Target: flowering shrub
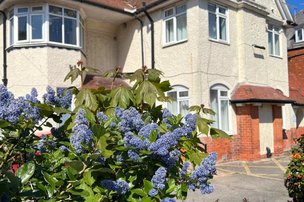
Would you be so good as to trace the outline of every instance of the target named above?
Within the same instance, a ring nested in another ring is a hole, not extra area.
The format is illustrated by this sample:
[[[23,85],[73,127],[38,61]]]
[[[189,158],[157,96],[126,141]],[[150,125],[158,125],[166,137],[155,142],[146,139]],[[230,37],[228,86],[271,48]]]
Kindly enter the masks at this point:
[[[118,87],[110,91],[103,88],[96,90],[70,88],[66,91],[61,91],[56,94],[52,88],[48,87],[42,103],[37,99],[37,93],[34,89],[31,94],[16,99],[4,86],[0,86],[0,126],[1,130],[0,147],[0,201],[18,200],[85,201],[173,201],[186,198],[188,190],[194,190],[198,189],[204,194],[213,192],[213,187],[209,181],[216,173],[216,153],[206,154],[197,136],[202,132],[214,135],[224,135],[219,130],[211,128],[212,121],[202,118],[200,112],[210,112],[202,106],[196,106],[191,108],[196,113],[186,115],[183,119],[182,115],[172,115],[168,110],[156,105],[156,100],[164,101],[169,99],[163,93],[171,89],[168,81],[160,82],[160,71],[143,69],[135,72],[130,79],[136,83],[132,88]],[[84,67],[79,70],[73,69],[66,79],[76,80],[77,74],[82,75]],[[38,137],[34,134],[43,128],[49,127],[51,134]],[[71,103],[72,93],[76,96],[75,109],[71,111],[67,109]],[[63,124],[60,118],[69,113],[69,117]],[[61,123],[57,128],[55,122]]]
[[[302,135],[297,141],[297,146],[292,149],[292,153],[291,160],[288,166],[288,168],[285,175],[285,186],[287,187],[290,197],[293,197],[295,201],[304,201],[304,135]]]

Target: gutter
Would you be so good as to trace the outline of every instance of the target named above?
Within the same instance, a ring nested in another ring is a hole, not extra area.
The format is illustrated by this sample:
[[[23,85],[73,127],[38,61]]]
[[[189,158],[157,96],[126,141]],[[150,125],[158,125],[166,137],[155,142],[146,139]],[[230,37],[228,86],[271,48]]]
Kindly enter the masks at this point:
[[[4,86],[7,86],[8,81],[7,76],[7,58],[6,45],[7,47],[6,40],[6,25],[7,17],[4,11],[0,10],[1,15],[2,13],[3,19],[3,77],[2,81]],[[1,4],[3,1],[0,2]]]
[[[231,100],[231,103],[236,103],[234,104],[241,103],[275,103],[280,104],[280,103],[284,104],[282,103],[286,104],[290,103],[292,104],[296,101],[290,100],[282,100],[266,99],[242,99],[238,100]]]

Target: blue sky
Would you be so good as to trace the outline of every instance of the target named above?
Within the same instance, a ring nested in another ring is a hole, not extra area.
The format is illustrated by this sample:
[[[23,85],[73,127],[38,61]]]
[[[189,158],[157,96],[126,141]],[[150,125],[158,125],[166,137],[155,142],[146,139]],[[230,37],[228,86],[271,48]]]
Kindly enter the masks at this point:
[[[288,0],[286,1],[291,11],[292,15],[296,14],[295,13],[295,10],[294,10],[296,7],[296,11],[299,12],[299,11],[304,9],[304,0]]]

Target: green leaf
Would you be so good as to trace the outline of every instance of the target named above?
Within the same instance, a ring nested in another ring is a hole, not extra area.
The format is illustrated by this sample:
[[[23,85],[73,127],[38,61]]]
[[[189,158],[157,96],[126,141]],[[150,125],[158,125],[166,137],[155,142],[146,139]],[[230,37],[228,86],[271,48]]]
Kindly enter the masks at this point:
[[[158,91],[155,85],[149,81],[143,81],[138,87],[136,90],[136,102],[137,104],[141,104],[143,102],[147,103],[151,107],[155,104],[158,92]]]
[[[16,176],[20,178],[21,179],[21,183],[24,184],[32,177],[35,171],[35,165],[36,164],[28,162],[30,163],[26,163],[24,164],[19,168],[18,169],[18,170],[16,174]]]
[[[142,189],[138,188],[136,189],[132,189],[131,192],[143,197],[146,196],[147,196],[147,192],[146,194]]]
[[[213,128],[210,129],[210,134],[212,137],[213,138],[227,138],[231,139],[232,137],[225,132],[219,129]]]
[[[153,185],[152,182],[148,181],[149,180],[144,180],[144,190],[148,195],[151,189],[153,189]]]
[[[171,179],[173,178],[169,179],[167,183],[168,185],[168,189],[166,190],[166,194],[169,194],[173,192],[176,188],[175,179]]]
[[[10,123],[4,120],[0,120],[0,128],[5,128],[11,125],[10,124]]]
[[[68,73],[64,79],[64,81],[66,81],[70,79],[71,79],[71,83],[73,83],[81,73],[80,69],[76,68],[72,68],[70,72]]]
[[[87,171],[83,174],[83,178],[86,184],[91,185],[89,186],[93,185],[94,181],[95,183],[95,179],[92,177],[90,169],[89,171]]]
[[[208,135],[209,129],[210,126],[208,124],[206,120],[207,119],[204,119],[200,117],[198,117],[197,120],[197,125],[199,132],[203,133],[204,134]]]
[[[110,106],[115,107],[119,106],[119,107],[123,108],[127,108],[131,105],[129,104],[134,101],[134,98],[132,93],[131,90],[125,87],[122,86],[117,88],[113,90],[112,90],[109,96],[110,102]]]
[[[155,129],[151,131],[149,138],[149,140],[151,143],[155,142],[158,136],[158,130],[155,130]]]
[[[140,201],[145,202],[152,202],[153,200],[148,196],[147,196],[141,199],[143,200]]]
[[[144,73],[142,69],[140,69],[136,70],[129,78],[131,83],[133,81],[142,82],[144,78]]]
[[[82,162],[83,161],[73,161],[71,162],[66,162],[66,164],[68,167],[72,167],[74,169],[78,172],[82,171],[84,166]]]
[[[148,79],[149,81],[159,83],[160,81],[160,76],[162,73],[162,72],[156,69],[149,69],[148,72]]]
[[[83,89],[76,95],[75,100],[76,100],[75,103],[76,107],[79,107],[83,105],[89,109],[95,112],[98,107],[97,97],[94,95],[90,89]]]
[[[187,154],[189,157],[190,161],[194,163],[195,165],[199,165],[206,156],[207,158],[208,154],[206,153],[200,152],[197,150],[191,151],[191,150],[187,152]]]
[[[60,114],[66,114],[70,113],[70,111],[64,108],[58,107],[56,107],[53,109],[55,113]]]
[[[192,112],[199,113],[201,110],[201,106],[195,105],[190,107],[189,106],[189,111]]]

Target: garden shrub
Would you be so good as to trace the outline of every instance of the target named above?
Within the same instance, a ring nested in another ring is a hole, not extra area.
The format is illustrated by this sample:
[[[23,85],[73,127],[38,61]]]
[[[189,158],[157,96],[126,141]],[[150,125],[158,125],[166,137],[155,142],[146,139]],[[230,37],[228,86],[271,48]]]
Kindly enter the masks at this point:
[[[290,163],[288,164],[288,168],[285,175],[285,186],[287,187],[290,198],[291,197],[295,199],[293,200],[297,202],[304,201],[304,135],[301,135],[301,137],[297,139],[297,144],[296,146],[292,148],[292,154]]]
[[[204,194],[213,192],[213,187],[209,181],[216,173],[215,163],[217,158],[215,153],[208,155],[205,151],[198,137],[200,133],[220,136],[225,134],[219,130],[211,127],[212,121],[201,117],[202,113],[214,113],[203,106],[190,107],[193,113],[185,116],[171,114],[168,110],[156,105],[156,101],[169,101],[164,92],[171,90],[169,82],[160,80],[161,71],[156,70],[148,70],[144,68],[137,71],[128,78],[135,84],[129,88],[122,86],[109,90],[102,88],[95,90],[71,88],[57,93],[49,86],[41,103],[37,98],[37,92],[34,88],[30,94],[16,99],[4,86],[0,86],[0,126],[1,130],[0,143],[0,201],[21,200],[48,201],[161,201],[175,201],[175,199],[186,199],[188,190],[194,190],[198,189]],[[89,69],[82,67],[72,69],[66,78],[73,81]],[[39,137],[35,134],[43,129],[50,128],[50,134],[46,134]],[[107,75],[114,76],[113,80],[118,76],[126,76],[116,70]],[[69,110],[73,93],[75,97],[75,109]],[[62,116],[67,114],[69,118],[62,124]]]

